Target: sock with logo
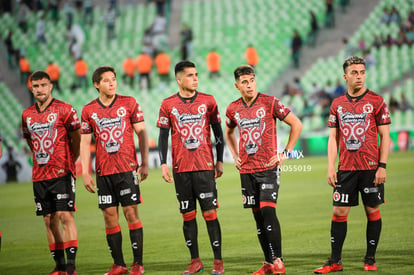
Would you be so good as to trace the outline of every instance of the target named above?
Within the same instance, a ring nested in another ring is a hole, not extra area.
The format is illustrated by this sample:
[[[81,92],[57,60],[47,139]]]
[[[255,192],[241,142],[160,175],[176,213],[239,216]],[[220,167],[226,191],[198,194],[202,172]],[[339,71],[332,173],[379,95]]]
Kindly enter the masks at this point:
[[[217,218],[217,213],[216,211],[212,212],[214,213],[206,214],[203,213],[204,220],[205,219],[208,232],[210,241],[214,256],[214,259],[220,260],[222,259],[221,250],[221,230],[219,222]]]
[[[142,222],[140,221],[134,224],[129,224],[129,231],[131,244],[133,252],[134,262],[142,266],[143,264],[143,231]]]

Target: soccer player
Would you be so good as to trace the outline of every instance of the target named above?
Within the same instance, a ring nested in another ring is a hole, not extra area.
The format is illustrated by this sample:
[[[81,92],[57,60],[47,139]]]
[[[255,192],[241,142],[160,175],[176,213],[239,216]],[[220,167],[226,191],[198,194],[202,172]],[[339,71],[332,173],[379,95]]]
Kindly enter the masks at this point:
[[[96,69],[92,77],[93,84],[99,93],[98,98],[85,105],[82,111],[81,144],[81,155],[82,171],[85,188],[93,194],[98,190],[98,204],[103,213],[105,224],[107,241],[114,263],[107,275],[113,275],[124,274],[128,272],[123,256],[121,228],[119,222],[118,206],[121,204],[124,215],[128,223],[130,239],[134,258],[129,275],[140,275],[144,273],[144,269],[142,261],[143,253],[143,232],[142,223],[139,218],[137,205],[141,203],[139,183],[148,177],[148,140],[142,111],[140,106],[133,97],[118,95],[117,90],[116,71],[111,67],[103,66]],[[92,139],[92,132],[96,141],[96,186],[89,172],[90,162],[90,146]],[[134,131],[137,135],[139,140],[139,147],[141,155],[141,163],[139,167],[134,141]]]
[[[23,111],[22,116],[22,127],[23,135],[33,154],[33,170],[32,175],[34,195],[36,206],[36,214],[44,218],[50,251],[56,263],[56,267],[50,274],[56,275],[77,274],[75,262],[78,244],[77,237],[77,230],[74,219],[75,203],[75,160],[79,157],[80,141],[80,123],[75,110],[71,105],[54,98],[51,93],[53,88],[49,75],[43,71],[37,71],[32,74],[30,79],[32,90],[36,103]],[[67,259],[65,261],[65,250]]]
[[[216,102],[213,96],[197,91],[198,83],[198,74],[194,63],[187,61],[181,61],[175,65],[175,76],[179,89],[177,93],[163,100],[160,109],[157,125],[160,129],[159,140],[159,152],[163,179],[167,182],[173,182],[167,163],[168,137],[171,128],[172,157],[173,161],[172,165],[176,194],[183,220],[183,231],[185,240],[191,256],[191,262],[183,274],[192,274],[203,271],[203,264],[199,257],[196,215],[196,202],[198,201],[205,220],[214,257],[212,274],[223,274],[224,270],[221,252],[221,231],[216,210],[219,206],[217,199],[217,191],[215,179],[221,176],[223,172],[222,166],[224,145],[219,113]],[[216,142],[216,163],[214,163],[211,140],[211,127],[213,130]]]
[[[285,274],[285,268],[282,258],[281,235],[280,225],[276,213],[276,207],[280,182],[280,166],[294,147],[299,137],[302,127],[300,120],[275,97],[260,93],[256,89],[255,69],[249,65],[241,65],[234,70],[235,86],[240,92],[241,97],[229,105],[226,112],[226,123],[225,134],[226,142],[235,161],[235,166],[240,172],[241,183],[244,208],[251,208],[256,224],[258,238],[263,251],[265,260],[261,268],[252,275],[273,274]],[[288,142],[283,153],[277,150],[276,118],[282,121],[291,127]],[[236,138],[235,130],[238,126],[239,142]]]
[[[366,69],[365,60],[359,57],[353,56],[345,60],[343,67],[344,73],[343,77],[347,84],[348,91],[333,101],[331,106],[329,120],[330,133],[328,143],[328,184],[333,187],[333,213],[331,225],[331,255],[328,261],[313,272],[321,274],[342,270],[341,253],[347,230],[347,217],[351,206],[358,206],[358,192],[360,192],[365,209],[367,220],[366,236],[367,248],[364,263],[364,271],[378,270],[375,263],[375,255],[380,235],[382,223],[379,207],[384,201],[384,185],[386,178],[386,165],[389,152],[390,138],[389,131],[390,117],[384,99],[364,86]],[[339,158],[338,171],[334,170],[338,151],[339,146]],[[378,134],[380,139],[379,145]]]

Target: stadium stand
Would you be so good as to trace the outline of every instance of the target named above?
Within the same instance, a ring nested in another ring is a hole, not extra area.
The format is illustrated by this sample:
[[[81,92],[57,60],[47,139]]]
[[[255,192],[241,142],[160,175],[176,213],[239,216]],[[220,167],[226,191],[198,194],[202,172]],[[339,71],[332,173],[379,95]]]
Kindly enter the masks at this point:
[[[290,40],[294,29],[298,29],[304,39],[310,29],[308,11],[313,11],[321,25],[325,18],[325,10],[324,1],[316,0],[283,1],[265,0],[239,0],[235,6],[232,0],[213,0],[211,1],[184,1],[181,11],[181,24],[190,23],[194,35],[192,60],[196,63],[200,77],[199,90],[215,95],[223,119],[227,105],[238,96],[238,91],[234,88],[232,72],[235,67],[245,62],[243,53],[248,44],[253,44],[259,52],[260,63],[257,69],[258,90],[265,92],[278,75],[290,65]],[[122,72],[122,62],[127,55],[137,56],[141,49],[144,30],[151,25],[155,17],[155,5],[149,4],[120,7],[121,16],[117,19],[116,31],[117,39],[106,41],[106,26],[100,20],[106,9],[95,8],[96,23],[89,27],[82,26],[86,35],[82,56],[87,62],[91,71],[99,65],[111,65],[118,71],[119,79]],[[51,59],[61,67],[62,73],[60,83],[63,91],[58,97],[72,104],[80,115],[83,105],[98,95],[92,85],[87,90],[69,89],[74,82],[73,61],[69,54],[68,45],[65,37],[66,31],[65,20],[63,16],[56,24],[48,17],[46,25],[48,43],[35,46],[34,30],[37,19],[41,16],[41,12],[29,15],[29,30],[26,35],[21,32],[14,17],[7,13],[0,16],[0,24],[3,30],[14,29],[14,43],[24,50],[34,69],[44,69]],[[378,62],[368,70],[367,87],[378,92],[414,70],[414,47],[406,45],[388,47],[372,48],[372,53]],[[177,90],[175,81],[165,84],[160,82],[157,76],[154,72],[151,76],[153,83],[153,89],[146,91],[140,91],[118,82],[120,94],[133,95],[142,106],[150,138],[157,140],[158,131],[155,125],[161,100]],[[326,83],[329,79],[333,84],[342,74],[341,66],[346,51],[342,49],[336,56],[315,60],[314,64],[301,79],[305,95],[296,95],[283,100],[291,105],[300,116],[305,110],[303,103],[309,95],[314,79],[318,79],[319,83]],[[349,40],[352,45],[357,45],[359,40],[364,39],[367,46],[371,44],[375,36],[397,35],[399,27],[395,24],[378,24],[383,8],[395,5],[404,17],[410,8],[405,0],[384,0],[368,15],[366,20],[355,33],[351,35]],[[208,76],[205,57],[213,47],[222,55],[221,77],[213,80],[207,80]],[[2,82],[0,92],[8,97],[12,103],[2,102],[1,114],[6,118],[15,113],[19,118],[23,107],[18,105],[13,93]],[[325,128],[326,121],[321,115],[323,110],[319,107],[314,107],[312,116],[303,117],[304,133]],[[1,135],[12,142],[18,139],[16,131],[19,121],[8,119]],[[402,115],[397,115],[398,125],[412,125],[413,121],[412,116]],[[179,49],[167,49],[174,65],[179,59]],[[413,102],[412,82],[406,81],[401,89],[405,90],[410,89],[409,100]],[[80,15],[76,14],[74,22],[81,22]],[[384,98],[390,98],[385,93]]]

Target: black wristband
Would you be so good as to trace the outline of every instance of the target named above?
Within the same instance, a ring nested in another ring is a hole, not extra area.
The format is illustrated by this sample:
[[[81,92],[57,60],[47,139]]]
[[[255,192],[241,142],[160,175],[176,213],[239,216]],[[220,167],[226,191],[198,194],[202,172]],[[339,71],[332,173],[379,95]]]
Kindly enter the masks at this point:
[[[284,148],[283,153],[286,158],[289,158],[290,154],[290,153],[286,148],[285,150]]]
[[[380,167],[386,169],[386,163],[380,162],[378,163],[378,167]]]

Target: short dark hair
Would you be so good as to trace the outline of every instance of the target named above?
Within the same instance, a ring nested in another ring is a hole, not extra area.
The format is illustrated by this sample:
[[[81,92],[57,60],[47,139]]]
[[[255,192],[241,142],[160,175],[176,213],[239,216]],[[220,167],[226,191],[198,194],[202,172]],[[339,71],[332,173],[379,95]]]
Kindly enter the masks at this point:
[[[32,82],[33,81],[40,80],[45,78],[49,80],[50,82],[51,80],[49,74],[44,71],[35,71],[35,73],[34,71],[30,77],[30,81]]]
[[[234,70],[234,77],[236,81],[241,77],[239,76],[246,75],[255,75],[255,71],[253,67],[249,65],[242,65],[238,67]]]
[[[351,65],[356,64],[363,64],[365,66],[366,63],[364,58],[363,58],[356,56],[351,56],[344,61],[343,66],[343,70],[345,74],[346,72],[346,68]]]
[[[113,72],[116,78],[116,73],[114,68],[109,66],[99,66],[94,72],[92,76],[92,82],[98,84],[100,82],[102,78],[102,74],[109,71],[109,72]]]
[[[176,74],[185,70],[183,69],[190,68],[196,68],[195,64],[193,62],[189,61],[182,61],[178,62],[175,66],[175,75],[178,75]]]

